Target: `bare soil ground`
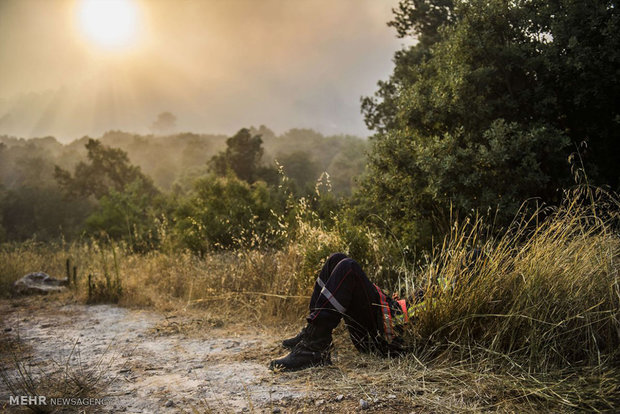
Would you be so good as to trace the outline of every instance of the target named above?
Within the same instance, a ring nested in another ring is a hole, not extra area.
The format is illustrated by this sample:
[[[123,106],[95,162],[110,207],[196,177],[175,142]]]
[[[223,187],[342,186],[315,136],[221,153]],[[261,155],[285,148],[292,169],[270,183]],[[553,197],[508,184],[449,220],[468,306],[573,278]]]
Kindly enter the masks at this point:
[[[77,381],[93,387],[82,396],[104,398],[105,404],[100,406],[65,406],[56,408],[63,412],[191,413],[218,412],[354,412],[362,410],[373,412],[409,412],[414,410],[410,399],[373,389],[353,365],[349,371],[339,368],[343,361],[355,357],[351,346],[340,343],[341,354],[334,355],[335,365],[292,373],[273,373],[266,368],[269,360],[286,353],[279,345],[282,337],[296,333],[295,326],[277,331],[271,328],[233,324],[202,314],[164,314],[148,311],[122,308],[111,305],[84,305],[51,296],[0,300],[0,327],[5,345],[0,355],[5,374],[14,386],[20,384],[19,365],[25,370],[39,393],[62,389],[61,384],[50,384],[45,382]],[[6,379],[0,382],[0,412],[19,412],[27,409],[9,405],[9,396],[13,394]],[[346,336],[339,334],[339,341],[346,342]],[[360,398],[369,403],[362,407]]]

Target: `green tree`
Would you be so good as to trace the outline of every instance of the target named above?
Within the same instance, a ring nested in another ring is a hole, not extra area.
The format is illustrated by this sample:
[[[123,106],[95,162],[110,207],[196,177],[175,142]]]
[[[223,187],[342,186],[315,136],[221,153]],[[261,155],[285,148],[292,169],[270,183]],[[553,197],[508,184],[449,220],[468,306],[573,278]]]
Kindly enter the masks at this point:
[[[320,170],[318,165],[310,156],[306,151],[295,151],[287,154],[280,154],[276,159],[281,164],[285,174],[291,181],[291,185],[292,189],[295,194],[302,194],[314,191],[314,185],[316,180],[320,174]]]
[[[282,239],[277,214],[282,214],[285,200],[272,188],[261,181],[251,185],[233,176],[223,177],[206,176],[196,180],[191,196],[181,203],[175,213],[176,231],[183,244],[194,252],[203,253],[211,249],[245,246],[272,245],[279,243]]]
[[[416,71],[416,67],[426,61],[431,55],[431,48],[440,38],[441,29],[454,21],[454,0],[401,0],[398,7],[393,10],[395,18],[387,24],[396,29],[399,38],[411,37],[416,39],[416,43],[410,47],[397,51],[394,56],[395,69],[388,80],[378,82],[379,88],[373,97],[363,97],[361,102],[366,124],[371,129],[381,133],[397,128],[396,119],[399,109],[400,94],[403,89],[417,81],[421,75]]]
[[[151,126],[151,130],[162,133],[163,132],[167,132],[175,128],[177,119],[175,115],[170,112],[166,111],[159,114],[156,119]]]
[[[14,241],[23,241],[34,238],[41,241],[48,241],[65,237],[70,239],[78,235],[82,229],[83,220],[92,212],[92,207],[88,200],[83,199],[75,200],[70,200],[64,197],[57,187],[45,186],[36,187],[32,186],[22,186],[9,190],[0,195],[0,228],[4,228],[4,239]]]
[[[263,155],[262,141],[261,136],[257,135],[253,136],[247,128],[243,128],[232,137],[228,138],[226,142],[227,146],[226,150],[212,157],[210,164],[212,171],[218,175],[223,176],[227,175],[229,170],[233,171],[237,177],[251,184],[258,179],[261,174],[261,159]]]
[[[156,220],[162,212],[162,197],[150,178],[141,173],[140,168],[131,164],[126,153],[122,150],[105,146],[98,141],[89,139],[86,145],[88,161],[78,163],[73,174],[57,166],[55,170],[55,177],[65,192],[67,197],[82,200],[89,198],[96,198],[97,208],[84,222],[85,228],[88,233],[127,241],[134,250],[147,250],[157,245]]]
[[[326,170],[329,174],[332,185],[333,193],[350,196],[358,184],[358,179],[364,172],[366,164],[366,157],[367,141],[358,139],[347,139],[346,144],[342,150],[334,156]]]
[[[377,130],[369,160],[370,168],[359,197],[361,218],[377,211],[397,235],[411,245],[429,247],[432,236],[442,236],[449,226],[450,215],[500,208],[500,223],[506,223],[525,199],[536,196],[547,202],[557,202],[562,187],[570,184],[570,167],[566,160],[579,142],[586,141],[589,147],[584,156],[586,169],[594,181],[618,189],[618,163],[620,127],[619,101],[620,97],[620,20],[616,1],[598,0],[590,2],[533,0],[510,2],[502,0],[408,1],[402,0],[392,23],[400,36],[417,36],[419,43],[396,54],[396,67],[389,81],[381,83],[375,97],[363,99],[362,107],[368,126]]]
[[[156,247],[159,242],[157,228],[157,221],[165,208],[162,197],[151,197],[148,190],[143,189],[145,183],[140,179],[136,179],[121,191],[111,190],[99,200],[99,208],[85,220],[85,228],[88,233],[95,235],[102,234],[116,240],[125,239],[135,251],[146,251]]]
[[[120,149],[108,147],[93,139],[89,139],[85,146],[87,150],[88,163],[82,162],[78,163],[73,174],[56,165],[55,170],[55,177],[59,184],[69,195],[86,197],[93,196],[98,199],[108,194],[112,190],[123,191],[126,186],[137,180],[142,180],[142,190],[152,196],[158,193],[150,178],[141,173],[140,168],[131,164],[126,152]]]

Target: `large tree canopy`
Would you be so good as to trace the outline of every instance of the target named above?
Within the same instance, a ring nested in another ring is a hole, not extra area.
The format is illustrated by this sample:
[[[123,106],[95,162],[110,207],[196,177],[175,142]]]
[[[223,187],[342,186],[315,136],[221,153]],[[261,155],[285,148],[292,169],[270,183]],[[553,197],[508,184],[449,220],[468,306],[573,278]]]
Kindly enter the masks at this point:
[[[370,172],[364,182],[362,194],[378,208],[367,204],[361,211],[375,210],[401,238],[416,245],[428,245],[430,236],[440,236],[449,224],[448,215],[498,208],[500,222],[507,222],[526,198],[537,197],[554,203],[560,195],[560,189],[571,182],[569,155],[579,147],[589,181],[617,190],[619,185],[620,134],[620,24],[617,1],[533,0],[514,1],[498,0],[402,0],[391,25],[397,29],[399,36],[414,36],[419,40],[415,45],[396,54],[394,73],[388,81],[380,82],[376,96],[362,99],[362,107],[368,126],[377,131],[370,159]]]
[[[89,139],[85,146],[87,150],[88,163],[78,162],[73,175],[60,167],[55,166],[55,178],[68,194],[80,196],[94,196],[97,200],[113,191],[121,191],[134,182],[139,180],[142,184],[142,191],[152,196],[158,193],[151,179],[144,175],[138,167],[131,164],[125,151],[103,145],[97,140]]]
[[[160,193],[154,185],[151,179],[143,174],[139,168],[130,163],[127,153],[119,149],[102,145],[100,141],[89,139],[86,145],[88,161],[78,163],[73,174],[57,166],[55,168],[55,177],[67,196],[83,201],[86,197],[96,199],[97,208],[85,221],[86,230],[90,233],[128,241],[133,249],[140,250],[151,248],[156,238],[156,217],[163,209]]]
[[[252,183],[258,179],[260,168],[260,164],[264,151],[262,147],[263,142],[260,135],[252,135],[249,129],[243,128],[232,137],[228,138],[226,142],[227,146],[226,150],[212,157],[210,164],[213,172],[221,176],[226,175],[227,171],[232,170],[239,179]]]

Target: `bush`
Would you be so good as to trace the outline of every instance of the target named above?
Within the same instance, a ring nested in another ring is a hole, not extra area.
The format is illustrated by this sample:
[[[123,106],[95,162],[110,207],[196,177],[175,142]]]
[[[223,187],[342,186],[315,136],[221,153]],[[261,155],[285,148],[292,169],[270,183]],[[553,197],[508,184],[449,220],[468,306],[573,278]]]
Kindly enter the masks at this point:
[[[258,246],[259,247],[282,245],[284,238],[280,214],[284,208],[282,200],[273,188],[269,188],[264,182],[257,182],[251,185],[233,176],[223,177],[208,176],[197,180],[194,186],[193,194],[183,202],[176,212],[176,232],[183,245],[193,251],[202,254],[211,249]]]
[[[85,226],[88,233],[95,236],[103,235],[105,239],[124,240],[136,251],[146,251],[158,247],[157,218],[162,211],[163,197],[158,195],[154,197],[144,190],[145,184],[140,178],[125,187],[124,191],[117,191],[112,189],[100,199],[98,209],[86,219]]]

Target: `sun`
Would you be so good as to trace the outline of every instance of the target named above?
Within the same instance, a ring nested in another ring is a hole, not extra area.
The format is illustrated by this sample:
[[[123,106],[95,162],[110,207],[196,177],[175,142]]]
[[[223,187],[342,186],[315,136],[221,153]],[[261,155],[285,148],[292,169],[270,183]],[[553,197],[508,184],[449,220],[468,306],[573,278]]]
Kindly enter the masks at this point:
[[[93,42],[105,48],[114,49],[128,47],[132,45],[136,40],[139,21],[138,8],[134,1],[130,0],[81,0],[78,10],[78,18],[80,27],[84,35]]]

